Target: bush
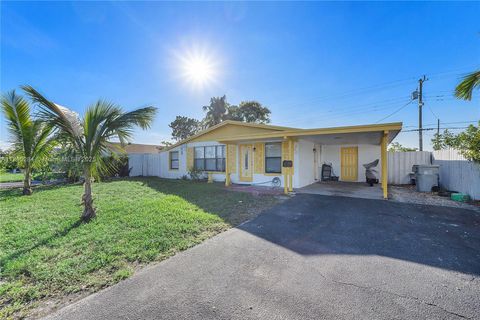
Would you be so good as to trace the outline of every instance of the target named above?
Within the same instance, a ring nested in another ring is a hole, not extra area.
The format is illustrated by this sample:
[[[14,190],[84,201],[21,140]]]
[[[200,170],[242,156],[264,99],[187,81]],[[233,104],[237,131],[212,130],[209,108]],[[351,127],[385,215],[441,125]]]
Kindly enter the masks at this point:
[[[21,162],[19,158],[13,155],[11,151],[5,151],[1,153],[0,158],[0,171],[3,172],[10,171],[14,169],[18,169],[22,167]]]
[[[112,154],[112,155],[105,157],[104,160],[107,164],[109,168],[109,170],[101,175],[101,178],[118,177],[128,177],[131,170],[128,166],[128,155],[116,155]]]
[[[204,172],[193,167],[191,167],[188,172],[188,174],[191,180],[198,181],[204,179]]]

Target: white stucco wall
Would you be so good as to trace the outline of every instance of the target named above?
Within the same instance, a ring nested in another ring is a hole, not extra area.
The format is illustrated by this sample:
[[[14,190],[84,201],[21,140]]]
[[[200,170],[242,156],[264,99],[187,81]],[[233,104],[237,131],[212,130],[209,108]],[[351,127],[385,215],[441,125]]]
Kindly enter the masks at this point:
[[[294,171],[293,184],[294,188],[300,188],[313,183],[320,178],[322,164],[326,162],[332,164],[335,175],[340,176],[340,147],[356,146],[354,145],[319,145],[303,139],[300,139],[294,143]],[[179,170],[170,170],[169,165],[169,150],[153,156],[156,159],[143,158],[142,168],[160,165],[160,171],[156,168],[144,170],[143,175],[157,175],[163,178],[174,179],[180,179],[184,176],[188,176],[187,159],[187,147],[220,145],[222,145],[213,141],[209,142],[199,142],[189,143],[175,148],[170,151],[179,151]],[[380,159],[381,155],[380,145],[358,145],[358,182],[365,182],[365,171],[363,164],[374,161],[376,159]],[[274,177],[278,177],[281,181],[281,187],[284,187],[284,179],[282,174],[277,175],[253,174],[253,181],[249,182],[240,181],[238,161],[239,153],[238,145],[235,160],[236,172],[230,175],[232,183],[241,184],[253,184],[261,186],[271,186],[271,182]],[[213,175],[214,181],[225,182],[225,174],[219,173]],[[377,171],[377,177],[381,179],[381,165],[379,161],[379,165],[375,168]],[[134,168],[131,175],[142,175],[142,171]],[[315,157],[317,157],[317,177],[315,177]],[[315,147],[316,153],[312,152]]]
[[[160,177],[164,178],[173,179],[179,179],[183,176],[187,174],[188,169],[186,167],[186,162],[187,152],[186,145],[182,145],[168,151],[161,152],[161,163],[160,161],[161,168],[160,173]],[[169,151],[179,151],[179,170],[171,170],[169,160]]]
[[[313,150],[315,146],[312,142],[306,140],[300,139],[295,143],[294,166],[294,182],[293,184],[294,188],[298,188],[309,185],[315,182],[314,158],[314,154]]]
[[[321,174],[321,167],[323,163],[331,163],[334,171],[334,175],[339,176],[341,181],[341,147],[345,147],[358,146],[358,178],[357,182],[361,182],[365,181],[365,169],[362,165],[371,162],[379,158],[379,165],[373,169],[377,170],[377,178],[380,179],[381,177],[381,149],[379,145],[369,145],[363,144],[361,145],[323,145],[321,146],[319,166],[319,171]]]
[[[160,166],[160,177],[171,179],[179,179],[186,175],[188,176],[188,169],[186,165],[187,159],[187,147],[209,146],[216,145],[222,145],[217,142],[213,141],[204,142],[198,142],[188,143],[168,151],[162,152],[160,153],[161,157]],[[283,177],[281,174],[275,175],[253,174],[253,180],[249,182],[240,181],[239,174],[238,158],[239,156],[239,147],[237,146],[235,163],[236,169],[236,173],[230,174],[231,182],[237,184],[256,184],[260,186],[271,186],[271,182],[274,177],[279,177],[281,181],[281,185],[283,188]],[[169,151],[179,151],[179,170],[169,170]],[[225,174],[217,173],[213,175],[213,180],[219,182],[225,182]]]

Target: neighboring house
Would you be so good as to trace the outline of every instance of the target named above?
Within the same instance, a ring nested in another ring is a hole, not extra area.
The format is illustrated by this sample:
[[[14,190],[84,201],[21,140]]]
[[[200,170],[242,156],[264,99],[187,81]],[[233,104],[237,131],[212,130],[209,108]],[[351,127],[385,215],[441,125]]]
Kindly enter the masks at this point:
[[[135,154],[156,153],[160,153],[163,148],[165,148],[164,146],[156,145],[138,144],[130,143],[129,143],[125,145],[124,144],[123,148],[127,154]],[[114,145],[120,147],[120,143],[111,143]]]
[[[365,178],[363,164],[371,162],[377,159],[381,160],[377,168],[382,182],[384,198],[387,198],[386,167],[387,156],[386,147],[402,129],[402,123],[390,123],[330,128],[300,129],[270,125],[256,124],[233,121],[225,121],[163,150],[160,154],[159,177],[177,179],[187,175],[191,167],[210,173],[214,181],[224,181],[227,186],[232,183],[241,184],[260,184],[270,182],[274,177],[278,177],[286,192],[311,184],[320,178],[322,163],[331,163],[334,171],[341,181],[364,182]],[[282,165],[292,165],[286,168]]]

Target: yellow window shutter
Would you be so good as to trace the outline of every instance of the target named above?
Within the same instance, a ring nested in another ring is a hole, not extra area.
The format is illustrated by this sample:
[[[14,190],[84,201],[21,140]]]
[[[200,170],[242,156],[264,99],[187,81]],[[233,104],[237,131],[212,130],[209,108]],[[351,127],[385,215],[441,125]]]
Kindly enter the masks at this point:
[[[284,160],[290,160],[289,146],[288,141],[283,141],[282,144],[282,163],[283,161]],[[282,168],[282,173],[284,173],[284,170],[287,168],[283,168],[283,165]]]
[[[265,159],[264,156],[264,143],[255,143],[254,146],[255,150],[254,155],[254,173],[258,174],[262,174],[265,173],[264,170]]]
[[[236,147],[238,146],[234,145],[230,144],[231,145],[227,145],[227,159],[228,163],[227,164],[229,173],[236,173]]]
[[[193,168],[194,164],[194,148],[192,147],[187,147],[187,170],[191,170]]]

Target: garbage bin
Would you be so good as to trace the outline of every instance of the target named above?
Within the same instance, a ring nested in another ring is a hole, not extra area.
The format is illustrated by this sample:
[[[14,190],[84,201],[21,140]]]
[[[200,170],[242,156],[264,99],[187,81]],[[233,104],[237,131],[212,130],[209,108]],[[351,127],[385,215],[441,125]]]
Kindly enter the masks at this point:
[[[438,186],[439,174],[439,165],[413,165],[412,170],[415,174],[416,186],[416,190],[420,192],[430,192],[433,186]]]

